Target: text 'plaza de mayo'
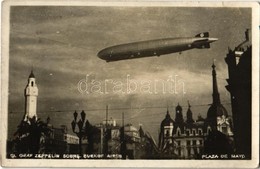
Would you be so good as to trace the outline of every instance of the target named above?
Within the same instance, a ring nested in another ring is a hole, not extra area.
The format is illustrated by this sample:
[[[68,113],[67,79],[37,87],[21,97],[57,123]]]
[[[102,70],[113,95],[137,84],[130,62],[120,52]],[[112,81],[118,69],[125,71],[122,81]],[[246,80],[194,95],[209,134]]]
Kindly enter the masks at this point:
[[[124,114],[122,114],[122,124],[120,125],[113,119],[106,119],[98,124],[91,124],[84,111],[72,114],[73,119],[70,129],[64,125],[60,127],[54,127],[50,122],[49,116],[45,121],[41,121],[37,116],[37,104],[38,88],[36,82],[36,78],[33,72],[29,75],[28,82],[24,91],[25,99],[25,111],[24,116],[21,122],[18,126],[13,138],[7,141],[7,154],[8,158],[67,158],[100,159],[207,159],[207,155],[222,156],[226,158],[236,158],[236,154],[240,154],[242,158],[251,159],[251,57],[251,39],[249,29],[246,32],[246,39],[233,50],[229,49],[228,53],[225,59],[228,66],[228,72],[229,76],[227,80],[228,84],[226,87],[231,95],[231,99],[232,115],[229,115],[226,109],[221,102],[218,89],[216,67],[214,62],[212,66],[212,103],[208,109],[206,118],[199,116],[195,121],[193,117],[192,106],[188,101],[188,107],[185,111],[179,103],[175,108],[175,119],[171,118],[172,113],[167,109],[166,114],[160,125],[159,140],[157,144],[152,136],[140,126],[139,129],[131,124],[124,124]],[[186,113],[186,120],[182,113]],[[74,134],[70,134],[69,130],[72,130]],[[108,106],[106,109],[108,113]]]

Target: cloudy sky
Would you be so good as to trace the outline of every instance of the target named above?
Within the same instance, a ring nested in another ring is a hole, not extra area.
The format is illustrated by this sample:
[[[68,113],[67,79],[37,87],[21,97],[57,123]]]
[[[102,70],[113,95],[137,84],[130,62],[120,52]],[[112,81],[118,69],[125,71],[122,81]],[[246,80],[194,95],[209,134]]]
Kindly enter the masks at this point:
[[[224,60],[228,47],[233,48],[244,40],[244,33],[247,28],[251,28],[251,10],[246,8],[206,8],[146,7],[35,7],[12,7],[10,17],[10,39],[9,92],[9,136],[13,133],[18,122],[24,114],[24,91],[31,69],[33,69],[39,90],[37,111],[39,117],[44,119],[49,115],[55,127],[65,123],[70,131],[70,124],[74,110],[85,110],[89,121],[93,124],[100,123],[105,117],[105,106],[109,106],[109,117],[115,118],[121,125],[121,113],[125,111],[125,122],[137,125],[142,124],[144,129],[148,131],[157,139],[159,126],[164,117],[168,105],[173,120],[175,116],[175,107],[179,102],[183,109],[183,114],[186,118],[187,104],[188,99],[192,107],[194,120],[200,113],[204,118],[212,101],[212,86],[211,65],[215,59],[220,96],[223,104],[231,116],[230,107],[230,97],[225,88],[227,76],[227,67]],[[211,49],[195,49],[183,52],[181,55],[177,53],[166,55],[159,57],[144,58],[107,63],[96,56],[102,48],[114,45],[138,41],[174,37],[192,37],[201,32],[209,32],[211,37],[220,39],[211,45]],[[159,88],[157,93],[136,92],[132,93],[114,93],[110,84],[107,94],[94,92],[88,94],[79,92],[78,83],[87,77],[89,84],[94,80],[100,82],[104,90],[104,81],[108,79],[122,82],[125,90],[127,77],[139,83],[143,81],[167,80],[170,76],[178,78],[175,81],[177,93],[165,93]]]

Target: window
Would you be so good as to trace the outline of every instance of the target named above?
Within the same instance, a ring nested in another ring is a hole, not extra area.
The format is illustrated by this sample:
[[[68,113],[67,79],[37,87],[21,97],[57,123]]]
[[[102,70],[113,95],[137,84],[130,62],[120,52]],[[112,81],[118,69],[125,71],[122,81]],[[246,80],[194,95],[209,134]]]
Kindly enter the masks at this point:
[[[202,130],[200,129],[198,130],[199,134],[199,135],[203,135],[202,132]]]
[[[222,131],[223,133],[227,133],[227,127],[226,126],[222,126]]]
[[[32,80],[31,85],[32,86],[34,86],[34,82]]]
[[[190,146],[190,140],[187,141],[187,146]]]
[[[195,137],[196,133],[195,129],[192,130],[192,131],[192,132]]]
[[[190,130],[188,128],[187,130],[186,133],[187,131],[187,136],[191,135],[190,134]]]
[[[191,149],[189,147],[187,150],[187,154],[189,157],[191,153]]]
[[[196,145],[196,140],[193,140],[193,145]]]
[[[180,136],[181,134],[180,128],[178,126],[177,131],[177,135]]]
[[[211,128],[209,126],[207,129],[207,134],[209,134],[211,132]]]
[[[169,135],[169,130],[167,130],[166,133],[166,137],[169,137],[170,133]]]

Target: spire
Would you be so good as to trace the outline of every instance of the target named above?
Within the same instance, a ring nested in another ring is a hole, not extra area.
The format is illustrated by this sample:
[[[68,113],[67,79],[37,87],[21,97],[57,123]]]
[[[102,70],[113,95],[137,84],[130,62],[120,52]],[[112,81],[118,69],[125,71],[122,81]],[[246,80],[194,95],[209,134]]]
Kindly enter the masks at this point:
[[[168,109],[168,105],[167,107],[166,118],[170,118],[169,110]]]
[[[35,78],[34,73],[33,75],[33,70],[31,70],[31,72],[29,76],[29,78]]]
[[[177,123],[183,123],[184,120],[183,119],[182,108],[179,104],[179,102],[176,108],[176,112],[175,121]]]
[[[191,108],[191,106],[188,100],[188,104],[187,117],[187,121],[185,122],[189,123],[193,123],[194,121],[192,116],[192,112],[190,108]]]
[[[140,125],[139,131],[140,137],[144,137],[145,135],[145,133],[142,127],[142,125]]]
[[[213,84],[213,95],[212,93],[213,99],[213,104],[215,105],[220,104],[220,99],[218,89],[216,76],[216,72],[215,67],[216,67],[214,63],[214,62],[213,60],[212,70]]]
[[[207,120],[211,126],[212,129],[217,129],[217,117],[219,117],[223,116],[223,115],[227,117],[228,116],[227,112],[225,108],[221,103],[217,85],[215,65],[213,61],[212,69],[213,83],[213,95],[212,93],[213,98],[213,102],[211,106],[209,108],[207,114]]]

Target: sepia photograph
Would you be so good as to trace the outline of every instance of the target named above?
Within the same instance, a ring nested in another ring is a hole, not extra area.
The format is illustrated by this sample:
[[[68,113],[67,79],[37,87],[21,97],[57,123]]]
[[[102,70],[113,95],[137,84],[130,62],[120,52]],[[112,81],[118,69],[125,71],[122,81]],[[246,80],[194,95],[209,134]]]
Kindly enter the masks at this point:
[[[4,123],[2,127],[2,151],[3,165],[11,167],[19,166],[68,167],[159,167],[187,167],[190,160],[195,164],[191,166],[211,167],[208,162],[221,167],[256,167],[259,162],[259,52],[259,7],[257,3],[205,3],[188,5],[183,3],[107,3],[103,2],[91,3],[63,3],[52,1],[44,3],[40,1],[26,3],[22,2],[13,3],[5,1],[3,12],[9,16],[3,21],[2,48],[2,115]]]

